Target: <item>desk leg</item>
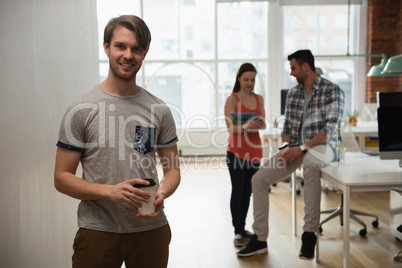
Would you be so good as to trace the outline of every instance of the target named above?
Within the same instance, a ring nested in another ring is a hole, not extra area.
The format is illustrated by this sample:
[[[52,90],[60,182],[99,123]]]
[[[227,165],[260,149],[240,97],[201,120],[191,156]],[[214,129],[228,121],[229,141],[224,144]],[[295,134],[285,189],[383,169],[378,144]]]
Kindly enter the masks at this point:
[[[345,187],[345,189],[343,195],[343,203],[344,207],[343,214],[343,218],[344,224],[343,228],[344,252],[343,250],[344,263],[343,267],[345,268],[349,268],[350,266],[350,187]]]
[[[316,263],[319,263],[319,239],[320,235],[319,231],[317,232],[316,233],[316,238],[317,236],[316,245]]]
[[[297,224],[296,205],[296,172],[293,172],[291,176],[292,190],[292,219],[293,235],[296,236],[297,236]]]
[[[359,144],[361,152],[364,152],[365,150],[365,134],[361,133],[359,135]]]

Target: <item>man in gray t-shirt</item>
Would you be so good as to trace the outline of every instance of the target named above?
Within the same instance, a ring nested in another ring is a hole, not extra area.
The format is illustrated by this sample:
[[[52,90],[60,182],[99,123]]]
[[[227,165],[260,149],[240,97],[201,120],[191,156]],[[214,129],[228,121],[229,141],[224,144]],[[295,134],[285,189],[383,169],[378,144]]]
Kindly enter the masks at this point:
[[[60,126],[55,172],[55,186],[58,191],[81,201],[78,208],[78,231],[74,242],[73,267],[120,267],[124,261],[126,267],[167,267],[168,251],[171,235],[169,226],[163,210],[164,199],[173,194],[180,183],[180,172],[178,160],[176,128],[170,109],[164,102],[136,84],[136,76],[148,51],[151,38],[150,31],[142,19],[132,15],[118,17],[110,20],[105,29],[104,38],[104,49],[109,58],[109,74],[105,81],[71,103],[67,109]],[[154,179],[158,186],[155,196],[155,212],[151,214],[139,214],[138,209],[142,202],[149,202],[150,194],[134,185],[146,185],[150,184],[144,178]],[[156,151],[160,158],[163,169],[163,176],[159,181],[156,165]],[[74,173],[81,162],[83,173],[81,178]]]

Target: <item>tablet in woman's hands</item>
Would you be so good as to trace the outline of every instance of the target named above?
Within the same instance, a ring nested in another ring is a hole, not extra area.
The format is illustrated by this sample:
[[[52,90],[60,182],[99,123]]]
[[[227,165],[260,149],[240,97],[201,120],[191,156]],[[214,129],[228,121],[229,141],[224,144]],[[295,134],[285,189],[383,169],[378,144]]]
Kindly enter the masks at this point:
[[[245,122],[252,118],[257,118],[259,117],[258,114],[254,113],[230,113],[231,116],[237,121],[241,122]]]

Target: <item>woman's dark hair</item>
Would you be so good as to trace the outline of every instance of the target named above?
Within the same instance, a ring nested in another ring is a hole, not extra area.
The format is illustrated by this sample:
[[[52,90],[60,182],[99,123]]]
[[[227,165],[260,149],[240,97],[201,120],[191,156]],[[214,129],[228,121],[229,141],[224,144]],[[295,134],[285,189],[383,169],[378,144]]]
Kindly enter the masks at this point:
[[[314,62],[314,56],[313,56],[311,51],[309,50],[299,50],[288,56],[288,60],[291,61],[289,60],[295,59],[297,63],[297,64],[301,66],[303,63],[307,63],[312,71],[315,72],[316,70]]]
[[[240,84],[239,79],[244,72],[248,72],[249,71],[258,73],[257,72],[257,71],[253,64],[249,63],[243,63],[239,68],[237,72],[236,79],[232,92],[238,92],[240,89]]]

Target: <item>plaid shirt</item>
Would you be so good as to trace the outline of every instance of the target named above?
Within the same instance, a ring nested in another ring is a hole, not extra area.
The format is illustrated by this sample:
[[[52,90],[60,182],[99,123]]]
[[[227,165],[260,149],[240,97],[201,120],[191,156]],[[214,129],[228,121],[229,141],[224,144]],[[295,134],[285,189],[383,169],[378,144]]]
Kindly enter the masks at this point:
[[[345,99],[344,93],[340,87],[317,74],[316,78],[312,86],[313,96],[307,107],[307,118],[302,127],[302,121],[304,98],[304,88],[303,84],[299,84],[290,90],[287,95],[284,126],[282,134],[291,136],[290,146],[296,146],[311,139],[321,131],[327,135],[329,139],[327,143],[334,151],[337,156],[337,147],[341,140],[340,129],[343,114]],[[301,141],[300,133],[301,127],[306,128],[306,134],[305,141]]]

